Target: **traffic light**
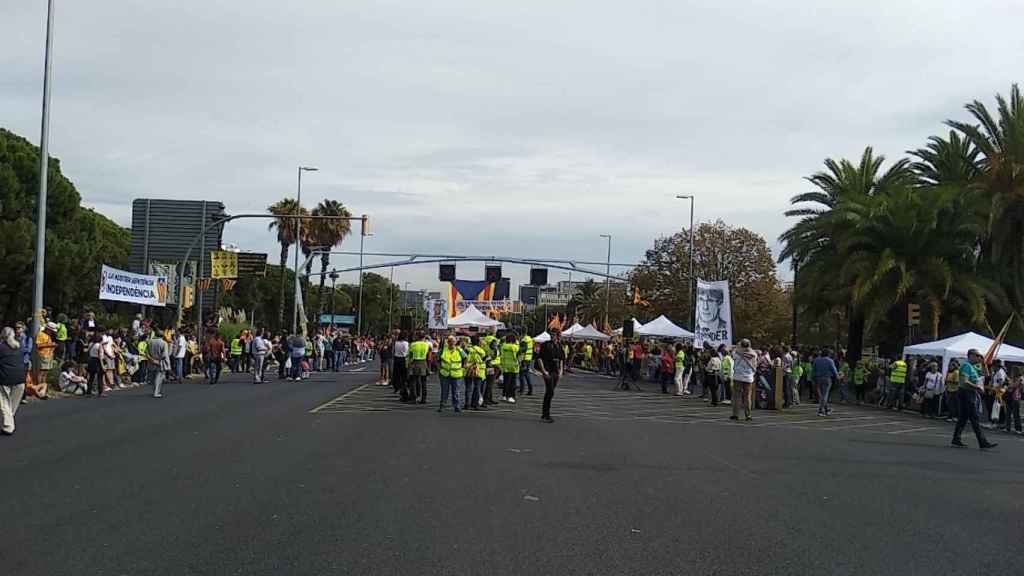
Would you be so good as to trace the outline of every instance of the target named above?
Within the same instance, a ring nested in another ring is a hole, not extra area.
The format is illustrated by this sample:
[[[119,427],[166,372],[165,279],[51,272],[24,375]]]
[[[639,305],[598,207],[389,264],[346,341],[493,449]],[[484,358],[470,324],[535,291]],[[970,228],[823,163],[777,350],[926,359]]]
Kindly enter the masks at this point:
[[[908,314],[908,326],[916,326],[920,325],[920,305],[916,304],[908,304],[907,308]]]
[[[543,286],[547,284],[547,274],[548,270],[545,268],[531,268],[530,275],[530,285],[537,286]]]
[[[454,264],[440,264],[439,269],[439,280],[445,282],[454,282],[456,275],[456,268]]]

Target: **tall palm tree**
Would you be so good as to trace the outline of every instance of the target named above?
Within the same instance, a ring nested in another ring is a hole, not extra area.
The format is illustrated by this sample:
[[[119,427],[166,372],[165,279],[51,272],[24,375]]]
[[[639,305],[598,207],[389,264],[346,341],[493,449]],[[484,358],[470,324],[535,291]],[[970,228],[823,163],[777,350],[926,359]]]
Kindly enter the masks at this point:
[[[288,251],[290,246],[296,242],[296,225],[298,221],[294,217],[297,213],[303,215],[309,213],[304,209],[300,209],[297,200],[292,198],[285,198],[266,208],[271,214],[283,217],[272,220],[268,227],[269,230],[277,230],[277,240],[281,246],[280,259],[281,277],[280,275],[279,325],[283,327],[285,319],[285,281],[287,266]],[[284,216],[294,216],[291,218],[284,218]]]
[[[581,324],[596,320],[604,305],[603,293],[597,283],[593,279],[589,279],[578,286],[575,293],[570,300],[570,306],[574,308],[575,313],[579,318]]]
[[[312,225],[313,235],[318,246],[332,248],[340,245],[351,232],[351,220],[321,220],[317,219]],[[333,216],[351,218],[352,214],[341,202],[329,199],[324,199],[313,210],[313,215],[324,216]],[[320,313],[324,312],[326,302],[323,297],[326,276],[330,263],[330,251],[328,250],[320,253],[321,267],[321,272],[319,280],[318,298],[320,302]]]
[[[822,313],[847,303],[850,307],[847,351],[851,358],[860,358],[865,326],[864,309],[851,299],[851,286],[841,281],[838,272],[847,262],[839,246],[853,231],[850,223],[837,208],[847,199],[872,197],[894,187],[911,185],[916,178],[907,159],[899,160],[882,173],[884,156],[875,156],[872,148],[867,146],[857,164],[844,159],[837,162],[831,159],[825,161],[826,170],[814,174],[806,179],[818,189],[797,195],[790,199],[795,208],[786,212],[787,216],[801,219],[779,237],[784,246],[778,262],[793,261],[795,269],[799,267],[798,297],[811,313]]]
[[[1017,84],[1013,84],[1008,99],[996,94],[998,118],[993,116],[984,104],[976,100],[965,106],[977,124],[948,120],[947,125],[961,133],[980,153],[980,175],[972,185],[989,203],[989,218],[986,242],[987,268],[998,274],[1017,308],[1024,303],[1024,234],[1019,233],[1024,226],[1024,100]]]

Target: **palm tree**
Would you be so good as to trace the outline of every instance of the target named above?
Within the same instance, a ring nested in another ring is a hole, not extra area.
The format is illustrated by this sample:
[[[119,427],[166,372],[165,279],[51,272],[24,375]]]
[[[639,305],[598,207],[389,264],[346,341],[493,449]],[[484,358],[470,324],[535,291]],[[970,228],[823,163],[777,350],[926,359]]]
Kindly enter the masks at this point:
[[[826,170],[814,174],[806,179],[818,189],[794,196],[790,203],[798,207],[786,212],[786,216],[802,218],[780,237],[783,247],[778,262],[791,261],[799,272],[798,293],[793,297],[799,297],[807,310],[813,313],[822,313],[844,305],[850,305],[848,341],[847,349],[850,358],[859,358],[862,350],[865,322],[864,309],[851,299],[851,286],[840,280],[838,272],[844,267],[846,258],[840,248],[842,243],[853,231],[850,223],[838,209],[847,199],[861,199],[878,195],[891,188],[910,185],[916,180],[909,161],[905,159],[896,162],[883,173],[884,156],[875,156],[871,147],[866,147],[858,165],[844,159],[837,162],[831,159],[825,161]]]
[[[570,301],[570,305],[574,310],[575,315],[579,316],[581,324],[596,320],[604,305],[603,294],[602,290],[593,279],[590,279],[579,285]]]
[[[947,125],[961,133],[980,153],[980,174],[971,186],[989,202],[989,218],[983,256],[989,265],[982,267],[1000,276],[1012,298],[1012,303],[1018,307],[1024,303],[1024,236],[1020,232],[1024,225],[1024,100],[1018,86],[1014,84],[1011,88],[1009,100],[996,94],[998,118],[993,117],[984,104],[976,100],[965,106],[977,124],[972,124],[956,121],[946,121]]]
[[[351,232],[351,220],[320,220],[314,221],[311,227],[317,246],[333,248],[340,245]],[[351,218],[352,214],[341,202],[329,199],[323,199],[313,211],[313,215],[322,216],[335,216],[347,218]],[[330,250],[326,250],[320,253],[321,265],[321,272],[319,281],[318,298],[320,302],[320,312],[323,313],[325,309],[325,302],[323,294],[327,272],[330,262]]]
[[[285,198],[268,207],[267,211],[274,215],[283,217],[274,219],[268,226],[268,230],[277,230],[277,240],[281,246],[280,259],[281,277],[280,275],[279,325],[283,326],[285,319],[285,281],[287,266],[288,249],[296,240],[296,226],[298,221],[295,217],[286,218],[282,216],[294,216],[298,214],[307,214],[306,209],[300,209],[297,200],[290,198]]]

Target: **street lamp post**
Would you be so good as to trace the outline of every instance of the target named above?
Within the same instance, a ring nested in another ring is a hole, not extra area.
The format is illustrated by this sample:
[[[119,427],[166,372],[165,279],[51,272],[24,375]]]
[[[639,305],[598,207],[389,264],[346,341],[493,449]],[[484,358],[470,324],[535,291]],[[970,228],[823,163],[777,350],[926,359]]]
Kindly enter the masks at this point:
[[[394,285],[393,281],[394,275],[394,267],[392,266],[390,270],[389,291],[388,323],[388,333],[390,334],[393,327],[392,320],[393,294],[393,289]]]
[[[302,173],[305,171],[318,171],[318,168],[314,167],[298,166],[297,200],[296,215],[294,262],[294,288],[293,319],[292,334],[297,333],[298,327],[298,303],[300,295],[299,264],[299,256],[301,240],[301,212],[302,208],[301,201],[301,187]]]
[[[606,325],[608,322],[610,291],[610,266],[611,244],[612,236],[608,234],[601,234],[600,236],[608,239],[608,244],[606,266],[606,300],[604,320]]]
[[[336,281],[339,277],[338,273],[333,269],[329,276],[332,281],[331,306],[331,327],[333,330],[335,323],[335,318],[336,310],[335,306],[336,292]]]
[[[33,340],[41,329],[45,267],[45,240],[48,170],[48,147],[52,41],[53,19],[53,0],[48,0],[44,64],[43,94],[41,116],[40,157],[40,174],[37,206],[34,281],[32,307],[32,321],[30,329]],[[38,366],[35,360],[32,366]]]
[[[368,234],[366,225],[368,217],[364,214],[361,219],[360,235],[359,276],[357,323],[357,336],[362,336],[362,318],[363,282],[363,274],[364,276],[363,265],[364,243],[366,237],[373,234]]]
[[[404,288],[402,298],[402,304],[403,310],[409,306],[407,306],[409,295],[409,288],[410,282],[406,281],[404,284]],[[417,321],[417,317],[415,309],[413,309],[413,319],[414,327]]]
[[[690,216],[689,239],[689,275],[688,304],[690,319],[690,329],[692,330],[694,326],[693,317],[694,310],[693,295],[695,284],[695,280],[693,276],[694,234],[693,220],[694,220],[694,195],[677,195],[676,199],[688,199],[690,202]]]

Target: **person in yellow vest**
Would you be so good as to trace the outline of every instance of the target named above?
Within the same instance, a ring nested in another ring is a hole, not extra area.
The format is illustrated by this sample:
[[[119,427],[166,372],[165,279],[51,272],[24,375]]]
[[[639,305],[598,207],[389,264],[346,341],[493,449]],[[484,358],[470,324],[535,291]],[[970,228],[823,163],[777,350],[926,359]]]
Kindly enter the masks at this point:
[[[230,356],[229,367],[232,373],[241,371],[241,358],[243,349],[242,344],[241,335],[236,335],[230,342]]]
[[[465,356],[454,335],[449,335],[440,350],[439,359],[439,372],[441,393],[438,412],[443,412],[447,400],[450,395],[453,408],[456,413],[461,411],[459,400],[459,392],[464,374],[464,365]]]
[[[530,375],[530,368],[533,360],[534,348],[534,343],[532,338],[528,335],[524,335],[520,342],[520,347],[519,356],[520,360],[519,381],[519,386],[518,390],[521,395],[526,389],[526,395],[532,395],[533,390]]]
[[[473,336],[469,345],[466,350],[467,354],[466,365],[466,386],[464,404],[464,408],[477,410],[484,406],[481,393],[486,374],[486,366],[487,352],[481,345],[481,339],[477,336]]]
[[[69,337],[68,325],[68,320],[65,314],[58,314],[57,321],[56,340],[57,344],[56,355],[60,360],[65,361],[76,362],[72,345],[73,341]]]
[[[492,335],[489,334],[487,350],[487,364],[486,379],[484,384],[483,397],[483,401],[484,405],[495,405],[499,403],[493,399],[493,391],[497,382],[501,382],[500,353],[500,343],[498,339]]]
[[[733,392],[733,381],[734,361],[727,347],[723,344],[718,347],[718,353],[722,359],[721,380],[720,397],[726,398],[722,403],[726,405],[731,405],[733,400],[732,396]]]
[[[584,362],[584,366],[588,369],[593,369],[593,346],[588,342],[585,343],[583,348]]]
[[[892,402],[891,407],[895,410],[902,410],[904,401],[903,397],[907,378],[907,364],[903,359],[899,359],[891,364],[890,381],[890,386],[891,398],[887,399]]]
[[[516,382],[519,370],[519,344],[517,343],[515,335],[510,333],[505,337],[505,343],[500,346],[500,365],[503,376],[504,383],[502,400],[514,404],[516,400]]]
[[[427,377],[429,373],[428,356],[432,348],[425,333],[418,332],[414,341],[409,344],[409,356],[410,360],[409,371],[412,393],[408,402],[417,402],[425,405],[427,397]]]
[[[684,348],[682,343],[676,343],[675,347],[674,362],[674,382],[676,389],[675,396],[683,396],[686,391],[684,385],[683,380],[685,368],[685,356]]]

